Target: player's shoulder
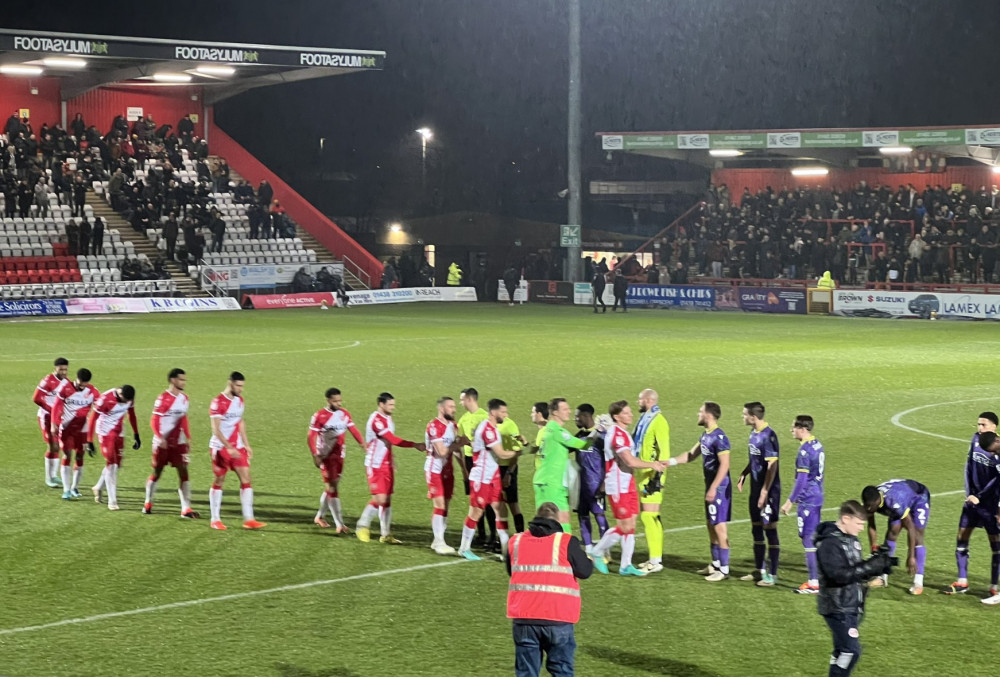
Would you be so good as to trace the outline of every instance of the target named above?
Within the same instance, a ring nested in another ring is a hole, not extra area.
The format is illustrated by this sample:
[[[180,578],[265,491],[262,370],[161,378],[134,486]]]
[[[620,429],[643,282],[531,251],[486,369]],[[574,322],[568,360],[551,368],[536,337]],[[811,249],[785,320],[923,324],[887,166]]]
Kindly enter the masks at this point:
[[[429,421],[426,427],[428,434],[435,436],[440,436],[445,432],[446,428],[445,424],[440,421],[436,418]]]
[[[344,421],[349,422],[353,420],[351,415],[349,411],[344,408],[340,408],[338,412],[340,416]]]
[[[382,431],[388,427],[388,418],[380,412],[376,411],[369,417],[369,424],[377,431]]]

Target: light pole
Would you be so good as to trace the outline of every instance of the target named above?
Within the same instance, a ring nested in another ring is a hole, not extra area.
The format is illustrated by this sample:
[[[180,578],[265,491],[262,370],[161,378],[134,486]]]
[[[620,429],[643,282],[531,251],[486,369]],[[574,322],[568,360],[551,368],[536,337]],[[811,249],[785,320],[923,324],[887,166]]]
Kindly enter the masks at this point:
[[[421,143],[422,155],[421,153],[422,162],[421,166],[422,170],[422,191],[426,194],[426,154],[428,141],[433,138],[433,131],[427,127],[423,127],[415,130],[421,137]]]

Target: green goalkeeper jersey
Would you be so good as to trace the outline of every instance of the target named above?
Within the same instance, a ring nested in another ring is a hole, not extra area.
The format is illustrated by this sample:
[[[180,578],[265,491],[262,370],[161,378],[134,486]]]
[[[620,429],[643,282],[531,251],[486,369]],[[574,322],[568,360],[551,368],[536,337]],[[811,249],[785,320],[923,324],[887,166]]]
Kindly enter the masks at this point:
[[[539,485],[562,486],[568,461],[569,449],[583,449],[589,446],[589,440],[585,438],[577,438],[555,421],[549,421],[543,429],[542,443],[539,449],[533,483]]]

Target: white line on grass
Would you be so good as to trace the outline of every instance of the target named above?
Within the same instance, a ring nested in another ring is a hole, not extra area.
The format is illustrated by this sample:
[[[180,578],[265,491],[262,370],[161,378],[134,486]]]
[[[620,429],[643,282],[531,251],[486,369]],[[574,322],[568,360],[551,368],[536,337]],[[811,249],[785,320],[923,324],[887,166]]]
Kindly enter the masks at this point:
[[[931,432],[908,426],[900,422],[903,417],[910,414],[924,409],[955,404],[991,400],[997,399],[994,397],[982,397],[948,402],[936,403],[918,406],[898,413],[891,417],[890,422],[894,425],[909,431],[951,441],[962,442],[967,442],[968,440],[953,437]]]
[[[232,353],[225,354],[224,357],[262,356],[322,352],[361,347],[362,341],[355,340],[349,344],[345,345],[308,349],[295,349],[275,351]],[[192,360],[207,358],[217,359],[221,354],[218,354],[155,355],[159,359]],[[135,360],[149,360],[151,356],[147,354],[142,356],[120,357],[110,357],[105,359],[112,359],[116,362]],[[33,362],[37,359],[13,359],[11,360],[0,360],[0,362],[10,363]]]
[[[5,629],[0,629],[0,636],[10,635],[59,627],[86,623],[165,610],[195,606],[222,601],[226,601],[333,584],[361,580],[442,567],[465,563],[465,559],[455,559],[449,561],[367,573],[342,578],[314,581],[271,588],[178,602],[129,610],[68,619],[43,624]]]

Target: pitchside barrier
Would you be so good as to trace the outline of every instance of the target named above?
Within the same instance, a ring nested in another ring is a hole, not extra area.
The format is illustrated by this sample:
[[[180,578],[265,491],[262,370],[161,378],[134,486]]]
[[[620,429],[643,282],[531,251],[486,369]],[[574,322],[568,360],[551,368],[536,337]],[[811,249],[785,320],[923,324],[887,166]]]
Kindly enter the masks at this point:
[[[723,310],[788,314],[832,314],[851,317],[911,318],[1000,319],[1000,294],[982,293],[1000,289],[995,287],[960,285],[926,285],[915,290],[851,289],[833,290],[811,286],[808,281],[762,280],[722,280],[698,279],[699,285],[673,285],[630,284],[626,298],[629,307]],[[528,302],[561,304],[592,305],[593,297],[591,284],[554,281],[530,281],[528,285]],[[612,288],[608,284],[602,298],[607,305],[613,305],[614,299]]]
[[[523,303],[528,301],[528,281],[521,278],[515,291],[513,301],[516,303]],[[507,303],[511,302],[505,285],[503,280],[498,280],[498,302]]]
[[[53,299],[20,301],[0,301],[0,317],[31,316],[53,316],[132,313],[147,313],[240,310],[238,302],[231,298],[131,298],[73,298],[62,300]]]
[[[428,301],[445,302],[473,302],[477,300],[475,289],[471,287],[444,287],[423,287],[348,291],[349,306],[360,305],[377,305]],[[330,308],[338,305],[336,294],[327,292],[311,292],[307,293],[260,295],[243,295],[243,308],[251,309],[305,307],[316,307],[325,305]]]

